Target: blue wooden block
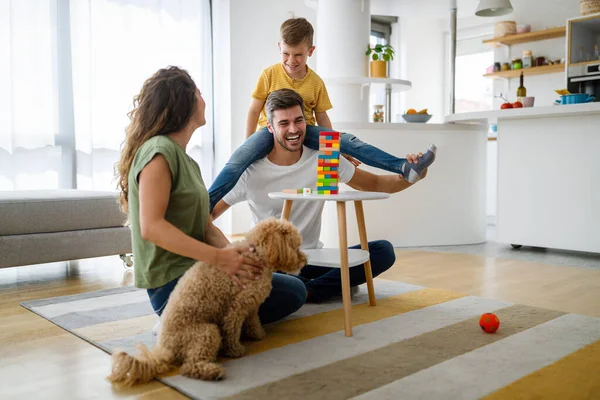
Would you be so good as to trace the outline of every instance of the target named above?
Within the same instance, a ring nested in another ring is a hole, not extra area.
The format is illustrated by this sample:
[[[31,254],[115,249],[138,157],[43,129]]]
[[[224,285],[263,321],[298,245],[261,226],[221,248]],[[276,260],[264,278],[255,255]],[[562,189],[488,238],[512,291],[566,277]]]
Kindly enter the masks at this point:
[[[335,159],[339,159],[339,152],[337,156],[333,154],[331,155],[321,154],[317,157],[320,159],[329,160]]]

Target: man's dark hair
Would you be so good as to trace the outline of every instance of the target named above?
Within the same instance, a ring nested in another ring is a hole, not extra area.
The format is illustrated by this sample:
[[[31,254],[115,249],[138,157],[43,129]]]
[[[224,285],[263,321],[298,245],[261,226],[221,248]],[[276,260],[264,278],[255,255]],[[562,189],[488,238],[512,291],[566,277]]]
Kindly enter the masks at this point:
[[[293,90],[289,89],[280,89],[272,92],[268,95],[265,106],[267,119],[270,124],[273,124],[273,115],[275,110],[288,109],[298,105],[304,114],[303,99],[298,93]]]

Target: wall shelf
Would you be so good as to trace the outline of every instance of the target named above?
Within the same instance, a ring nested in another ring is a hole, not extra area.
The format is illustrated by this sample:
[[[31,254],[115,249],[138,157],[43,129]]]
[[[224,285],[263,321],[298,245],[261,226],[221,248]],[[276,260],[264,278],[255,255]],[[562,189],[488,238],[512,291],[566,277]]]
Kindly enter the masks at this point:
[[[547,65],[535,67],[513,70],[502,71],[485,74],[484,77],[496,79],[501,79],[518,78],[522,71],[524,76],[528,76],[545,74],[556,73],[565,71],[565,64],[555,64],[553,65]]]
[[[485,40],[482,43],[495,47],[503,46],[508,46],[516,44],[524,43],[562,37],[566,35],[566,27],[559,27],[525,33],[508,35]]]
[[[412,89],[412,82],[406,80],[390,78],[382,78],[360,77],[330,77],[322,79],[328,84],[340,85],[355,84],[359,84],[367,86],[375,85],[376,87],[381,84],[381,88],[385,88],[387,85],[391,85],[392,89],[395,91],[406,91]]]

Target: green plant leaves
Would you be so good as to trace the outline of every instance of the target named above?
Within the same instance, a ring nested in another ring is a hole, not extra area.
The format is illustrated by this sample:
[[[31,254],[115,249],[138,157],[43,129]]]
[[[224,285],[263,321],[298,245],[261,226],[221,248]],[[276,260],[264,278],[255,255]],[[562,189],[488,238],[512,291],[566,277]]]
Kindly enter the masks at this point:
[[[395,52],[392,46],[388,45],[377,44],[373,47],[370,47],[370,45],[367,45],[367,50],[365,53],[366,56],[369,56],[375,61],[379,60],[390,61],[394,59]]]

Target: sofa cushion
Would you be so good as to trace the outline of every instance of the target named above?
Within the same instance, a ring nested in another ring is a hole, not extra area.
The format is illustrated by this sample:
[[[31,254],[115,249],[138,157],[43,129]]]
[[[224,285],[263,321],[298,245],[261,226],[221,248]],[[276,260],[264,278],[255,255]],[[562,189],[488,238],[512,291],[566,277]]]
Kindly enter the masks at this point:
[[[92,191],[73,189],[59,189],[57,190],[8,191],[0,191],[0,235],[11,235],[56,232],[115,227],[122,227],[126,219],[126,215],[121,211],[117,202],[118,196],[117,192],[103,191]]]
[[[16,235],[0,236],[0,268],[64,261],[131,253],[132,249],[131,240],[131,233],[128,227],[119,227],[115,228],[108,228],[37,234]]]

